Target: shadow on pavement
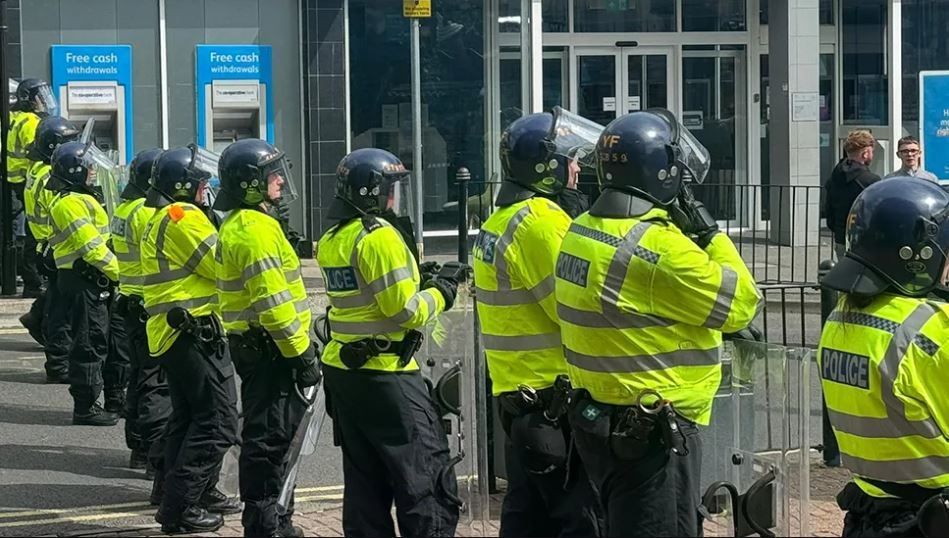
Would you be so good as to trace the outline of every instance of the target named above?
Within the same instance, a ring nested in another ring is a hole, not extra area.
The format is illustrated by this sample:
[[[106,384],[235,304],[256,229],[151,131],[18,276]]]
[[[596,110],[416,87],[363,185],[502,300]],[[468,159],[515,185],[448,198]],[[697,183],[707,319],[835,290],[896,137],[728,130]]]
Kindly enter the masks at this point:
[[[0,381],[4,381],[14,383],[18,383],[40,385],[46,385],[46,375],[41,366],[39,369],[34,368],[28,369],[20,369],[0,368]],[[68,387],[68,385],[63,384],[63,387]],[[0,421],[4,417],[0,415]]]
[[[0,444],[0,466],[4,469],[35,470],[70,473],[106,479],[142,479],[144,485],[145,471],[127,469],[128,457],[128,449],[72,447],[60,447]],[[6,498],[0,494],[0,499]]]
[[[0,485],[0,515],[13,511],[82,509],[104,505],[127,504],[136,503],[132,510],[148,509],[148,497],[150,486],[143,480],[141,488],[134,487],[128,484],[105,485],[99,484],[55,484],[51,483]],[[34,516],[40,519],[55,519],[56,513],[48,516]],[[61,512],[64,518],[80,514]],[[0,519],[0,524],[11,518]],[[106,512],[120,510],[107,508]]]
[[[0,423],[47,426],[64,426],[72,424],[72,412],[63,408],[40,407],[12,404],[0,403]],[[0,459],[0,466],[3,466],[2,461],[4,460]],[[65,385],[63,390],[66,390]]]
[[[15,335],[0,335],[0,351],[6,351],[26,353],[35,353],[42,354],[44,349],[27,334],[17,334]]]

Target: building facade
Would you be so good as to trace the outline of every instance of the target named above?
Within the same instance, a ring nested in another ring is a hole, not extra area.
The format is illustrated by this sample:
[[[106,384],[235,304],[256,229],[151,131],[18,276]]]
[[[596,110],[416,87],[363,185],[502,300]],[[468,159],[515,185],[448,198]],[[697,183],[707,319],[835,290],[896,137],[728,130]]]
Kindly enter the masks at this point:
[[[426,242],[453,235],[458,219],[457,169],[465,167],[472,173],[470,208],[476,217],[489,211],[493,183],[500,181],[496,147],[503,127],[521,114],[560,105],[604,124],[627,111],[659,106],[673,110],[712,153],[713,169],[701,193],[721,221],[741,228],[774,219],[777,204],[795,220],[795,211],[818,211],[818,197],[788,205],[766,189],[773,185],[818,187],[839,159],[842,141],[853,128],[870,128],[880,141],[873,167],[882,174],[896,166],[895,138],[918,132],[918,72],[949,68],[944,22],[949,22],[948,0],[434,0],[431,17],[420,21],[423,211]],[[295,213],[296,224],[315,238],[327,226],[322,214],[334,195],[336,163],[350,148],[382,146],[399,155],[413,170],[410,20],[403,17],[401,1],[380,0],[11,0],[8,57],[12,76],[54,77],[54,45],[131,45],[129,131],[134,135],[128,153],[156,145],[174,146],[200,139],[220,149],[230,140],[263,132],[269,124],[274,142],[289,153],[304,194]],[[258,45],[269,50],[268,76],[215,83],[202,80],[202,51],[221,50],[202,46]],[[259,109],[234,103],[247,96],[258,100]],[[70,89],[62,95],[79,100],[82,91]]]

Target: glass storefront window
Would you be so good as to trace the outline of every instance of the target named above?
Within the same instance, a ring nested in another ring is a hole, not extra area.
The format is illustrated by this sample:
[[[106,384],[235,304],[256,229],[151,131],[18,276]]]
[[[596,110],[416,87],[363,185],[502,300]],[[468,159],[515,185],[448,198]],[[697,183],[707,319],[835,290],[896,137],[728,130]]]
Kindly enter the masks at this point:
[[[543,32],[564,33],[569,31],[568,22],[568,0],[544,0],[542,8]],[[499,0],[500,32],[520,32],[520,22],[521,0]]]
[[[675,2],[671,0],[574,0],[574,32],[671,32],[676,30],[676,19]]]
[[[835,20],[833,0],[819,0],[819,24],[824,25],[831,25],[835,24]],[[764,25],[768,23],[768,0],[761,0],[760,5],[760,24]]]
[[[684,31],[742,31],[746,30],[745,5],[745,0],[682,0],[683,11],[682,15]]]
[[[885,52],[886,44],[885,27],[887,16],[886,0],[861,0],[860,2],[844,3],[842,7],[842,36],[841,43],[843,70],[842,90],[843,104],[843,122],[849,124],[876,125],[885,125],[888,121],[887,86],[887,75],[885,71]]]
[[[902,59],[903,81],[903,102],[902,113],[904,131],[918,136],[919,128],[919,96],[918,77],[920,71],[933,70],[949,70],[949,34],[945,30],[949,24],[949,2],[929,0],[903,0],[902,11]]]
[[[457,223],[457,190],[453,176],[459,167],[467,167],[472,174],[471,195],[483,186],[485,165],[484,146],[484,7],[481,0],[456,0],[436,4],[432,18],[420,20],[420,39],[424,210],[425,230],[454,229]],[[352,148],[379,147],[397,154],[410,170],[418,169],[413,160],[410,42],[410,23],[401,16],[402,4],[385,0],[350,0],[350,75]]]

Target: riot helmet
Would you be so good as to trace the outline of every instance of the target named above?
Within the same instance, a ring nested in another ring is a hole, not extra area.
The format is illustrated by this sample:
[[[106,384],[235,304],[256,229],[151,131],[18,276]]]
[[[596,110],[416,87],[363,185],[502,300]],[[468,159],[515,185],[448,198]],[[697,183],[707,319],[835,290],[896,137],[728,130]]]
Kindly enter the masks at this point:
[[[13,110],[31,112],[42,115],[55,115],[58,110],[57,102],[48,83],[42,79],[32,78],[28,78],[21,81],[17,87],[16,94],[17,100],[13,107]]]
[[[63,143],[79,140],[80,131],[65,119],[59,116],[47,116],[40,121],[35,132],[35,136],[27,155],[29,160],[50,164],[54,150]]]
[[[218,159],[217,155],[194,144],[165,151],[155,161],[146,197],[145,206],[160,208],[176,202],[184,202],[203,206],[207,205],[207,190],[209,181],[213,175],[217,173]]]
[[[229,211],[239,208],[250,208],[273,209],[287,206],[298,197],[290,172],[290,165],[284,153],[266,141],[258,139],[244,139],[233,143],[222,152],[218,165],[221,186],[214,203],[214,209],[220,211]]]
[[[50,177],[46,185],[47,189],[57,192],[75,192],[89,194],[101,200],[102,196],[101,179],[100,175],[107,176],[107,170],[114,166],[105,154],[94,145],[75,141],[71,141],[60,145],[54,150],[51,159]]]
[[[335,197],[328,211],[327,218],[340,221],[361,216],[379,214],[391,208],[397,194],[406,192],[404,188],[396,188],[400,185],[404,187],[408,186],[409,173],[399,158],[387,151],[375,148],[356,149],[342,159],[337,168],[337,180]]]
[[[912,177],[897,177],[878,182],[868,187],[857,197],[848,215],[846,235],[847,253],[822,280],[822,285],[851,295],[869,298],[888,291],[910,297],[925,296],[941,285],[949,247],[949,195],[937,185],[926,180]]]
[[[534,113],[517,119],[502,133],[499,150],[504,180],[497,195],[496,204],[503,206],[531,198],[535,195],[553,197],[563,191],[569,180],[569,162],[575,161],[582,166],[593,166],[592,154],[602,126],[556,106],[551,113]]]
[[[708,152],[676,118],[671,112],[663,109],[651,109],[627,114],[616,119],[607,125],[599,139],[596,149],[596,164],[598,180],[602,189],[613,189],[643,198],[654,204],[666,206],[675,200],[684,181],[702,183],[708,171],[710,162]]]
[[[145,197],[148,191],[155,163],[164,150],[160,148],[153,148],[138,152],[127,168],[128,182],[121,194],[121,198],[127,200],[134,200],[140,198]]]

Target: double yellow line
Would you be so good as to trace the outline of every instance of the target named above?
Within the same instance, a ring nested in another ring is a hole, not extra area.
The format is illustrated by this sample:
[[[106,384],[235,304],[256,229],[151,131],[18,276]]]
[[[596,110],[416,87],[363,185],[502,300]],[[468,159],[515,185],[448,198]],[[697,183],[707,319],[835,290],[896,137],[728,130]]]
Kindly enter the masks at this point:
[[[104,505],[95,505],[75,508],[53,509],[44,509],[10,512],[0,512],[0,528],[5,528],[100,521],[128,518],[149,517],[153,515],[157,508],[146,503],[135,502]],[[322,486],[303,488],[297,488],[295,494],[295,503],[342,501],[343,485],[336,486]]]

